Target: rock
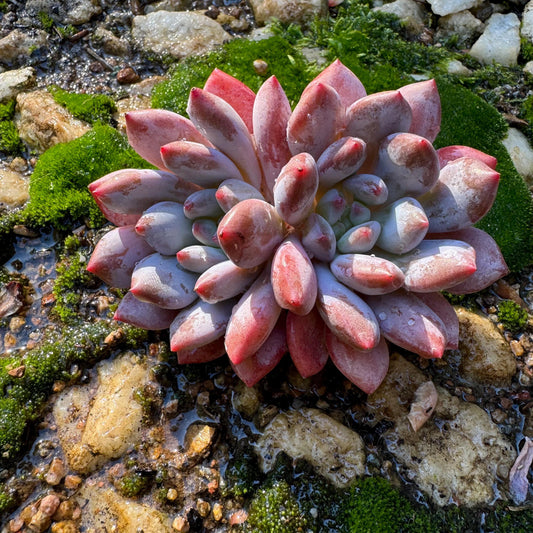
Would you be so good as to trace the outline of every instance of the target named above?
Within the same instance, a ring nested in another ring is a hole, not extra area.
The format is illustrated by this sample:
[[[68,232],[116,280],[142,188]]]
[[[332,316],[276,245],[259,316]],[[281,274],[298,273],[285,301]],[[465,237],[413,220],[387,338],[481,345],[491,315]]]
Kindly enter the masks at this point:
[[[62,459],[56,457],[52,461],[48,470],[44,478],[47,484],[54,486],[58,485],[66,474],[66,469],[64,461]]]
[[[232,37],[217,22],[199,12],[179,12],[157,11],[147,15],[134,17],[132,25],[132,35],[135,42],[142,51],[182,58],[194,54],[204,53]]]
[[[144,10],[145,14],[151,13],[157,11],[183,11],[187,10],[190,6],[190,2],[186,0],[163,0],[156,2],[152,3],[146,6]]]
[[[120,70],[119,71],[116,76],[117,82],[122,85],[126,85],[136,83],[140,81],[140,77],[137,73],[133,68],[128,66]]]
[[[469,11],[461,11],[461,12],[448,15],[440,18],[438,22],[438,27],[435,36],[437,40],[444,40],[456,36],[458,37],[457,45],[461,47],[467,47],[471,46],[474,40],[478,38],[485,28],[485,24],[478,19]]]
[[[92,37],[95,44],[99,45],[105,53],[120,57],[125,57],[131,54],[130,43],[124,38],[120,38],[118,37],[110,31],[100,26],[97,28]]]
[[[502,14],[496,13],[491,16],[488,21],[484,32],[474,44],[469,53],[481,63],[489,65],[495,62],[499,63],[505,66],[512,66],[516,65],[520,49],[520,21],[515,13]]]
[[[117,110],[114,115],[115,120],[117,120],[117,129],[125,135],[126,131],[125,114],[130,111],[146,109],[150,108],[151,100],[149,96],[130,96],[130,97],[118,100],[116,103]]]
[[[29,57],[33,50],[40,48],[48,44],[48,33],[39,30],[31,34],[23,32],[19,30],[14,30],[0,40],[0,62],[7,64]]]
[[[392,354],[390,362],[389,373],[377,391],[368,397],[368,408],[375,417],[375,423],[387,421],[395,424],[382,435],[386,448],[406,470],[406,476],[411,480],[438,505],[443,506],[452,503],[469,507],[486,504],[495,500],[494,488],[498,479],[505,479],[516,457],[516,453],[511,443],[507,441],[485,411],[473,404],[465,402],[449,394],[445,389],[437,387],[439,399],[432,418],[415,434],[407,419],[409,406],[414,398],[416,389],[428,378],[421,371],[398,354]]]
[[[257,443],[255,450],[259,457],[260,465],[263,471],[269,471],[273,466],[278,452],[283,451],[293,458],[302,458],[309,462],[318,472],[336,486],[341,487],[346,487],[365,471],[365,456],[363,440],[357,433],[317,409],[304,408],[299,411],[291,411],[278,414],[267,427]]]
[[[447,72],[450,74],[454,74],[460,76],[467,76],[471,74],[471,70],[466,67],[460,60],[453,60],[448,61],[447,66]]]
[[[29,89],[35,85],[36,81],[36,75],[35,70],[31,67],[28,67],[20,69],[7,71],[0,74],[0,104],[15,98],[20,93]]]
[[[509,128],[507,136],[503,141],[503,143],[509,154],[518,173],[523,177],[529,188],[533,188],[533,150],[528,141],[527,137],[518,130],[514,128]]]
[[[462,376],[479,384],[499,386],[509,385],[516,371],[516,359],[509,345],[490,319],[483,315],[473,312],[461,307],[456,307],[456,311],[459,321],[460,328],[459,343],[459,349],[461,353],[461,360],[460,371]]]
[[[525,38],[531,42],[533,42],[533,0],[531,0],[526,5],[522,14],[522,24],[520,32],[521,32],[521,36]]]
[[[260,397],[256,387],[246,387],[241,381],[237,386],[232,397],[232,403],[233,407],[247,419],[251,419],[258,410],[260,405]]]
[[[102,9],[99,0],[28,0],[26,3],[26,8],[30,14],[36,16],[40,13],[45,13],[55,21],[65,25],[79,25],[88,22],[92,17],[101,13]]]
[[[443,16],[478,7],[483,3],[483,0],[427,0],[431,7],[433,13],[438,15]]]
[[[91,128],[88,124],[73,117],[67,110],[57,103],[49,92],[44,90],[40,90],[28,93],[22,93],[17,96],[17,108],[14,119],[20,137],[33,149],[41,153],[59,143],[68,142],[86,133]]]
[[[392,14],[398,16],[410,31],[414,34],[421,32],[429,21],[429,16],[422,3],[415,0],[396,0],[373,9],[375,11],[379,11]]]
[[[112,361],[106,361],[99,366],[98,371],[99,385],[93,400],[85,387],[73,387],[65,391],[55,403],[53,412],[58,429],[59,438],[71,468],[79,473],[89,473],[109,460],[118,458],[140,441],[143,412],[142,406],[133,399],[134,391],[148,382],[149,372],[145,366],[136,362],[131,356],[126,355]],[[80,429],[80,422],[86,419],[85,427]],[[88,406],[91,401],[90,411]]]
[[[250,0],[256,21],[260,24],[265,24],[277,18],[280,22],[302,24],[310,23],[317,16],[325,16],[328,12],[328,4],[327,0]]]
[[[193,423],[187,429],[184,440],[184,444],[185,452],[190,462],[195,463],[209,455],[214,443],[216,435],[216,429],[213,427],[205,424]]]
[[[0,204],[2,207],[13,208],[23,205],[27,200],[29,196],[29,183],[27,178],[19,172],[10,169],[0,168]]]

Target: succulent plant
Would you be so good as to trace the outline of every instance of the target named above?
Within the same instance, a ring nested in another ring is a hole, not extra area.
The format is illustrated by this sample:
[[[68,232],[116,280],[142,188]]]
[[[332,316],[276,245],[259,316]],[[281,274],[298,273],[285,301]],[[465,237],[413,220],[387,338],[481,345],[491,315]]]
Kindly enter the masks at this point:
[[[321,371],[329,358],[350,381],[369,394],[376,389],[387,374],[390,342],[426,358],[440,358],[446,349],[458,347],[458,323],[454,310],[439,291],[461,294],[479,291],[507,273],[507,266],[494,239],[473,226],[492,207],[499,181],[495,158],[467,146],[451,146],[435,150],[432,144],[440,129],[440,100],[435,80],[416,82],[398,89],[368,95],[358,78],[337,59],[306,87],[293,111],[276,77],[268,78],[256,94],[244,84],[219,70],[213,71],[203,89],[192,88],[187,109],[190,119],[169,111],[153,109],[127,113],[127,137],[134,150],[160,170],[118,170],[95,181],[88,187],[104,215],[117,227],[104,235],[93,252],[87,268],[111,286],[129,289],[115,313],[115,319],[154,331],[170,328],[170,344],[180,363],[206,362],[227,353],[235,372],[248,386],[256,383],[278,363],[287,350],[303,378]]]

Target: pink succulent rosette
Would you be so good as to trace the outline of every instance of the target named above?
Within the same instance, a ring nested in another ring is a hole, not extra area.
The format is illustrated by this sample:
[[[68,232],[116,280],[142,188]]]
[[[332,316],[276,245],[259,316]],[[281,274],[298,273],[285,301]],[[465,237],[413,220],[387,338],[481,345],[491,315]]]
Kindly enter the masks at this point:
[[[269,372],[288,351],[303,378],[321,371],[329,357],[341,372],[364,392],[373,393],[388,372],[389,342],[427,358],[440,358],[446,349],[458,347],[457,315],[440,291],[462,294],[482,290],[509,271],[495,241],[486,233],[472,226],[491,209],[499,182],[495,158],[466,146],[452,146],[436,150],[431,146],[440,128],[440,101],[435,80],[410,84],[397,90],[368,95],[356,75],[336,60],[308,85],[294,111],[275,76],[266,80],[257,94],[231,76],[215,69],[202,89],[191,89],[187,110],[191,120],[169,111],[153,109],[126,114],[128,141],[137,152],[160,170],[119,170],[95,181],[88,187],[105,216],[116,226],[98,242],[87,268],[111,286],[130,289],[116,310],[115,319],[151,330],[170,329],[171,347],[181,363],[206,362],[227,353],[238,377],[251,386]]]

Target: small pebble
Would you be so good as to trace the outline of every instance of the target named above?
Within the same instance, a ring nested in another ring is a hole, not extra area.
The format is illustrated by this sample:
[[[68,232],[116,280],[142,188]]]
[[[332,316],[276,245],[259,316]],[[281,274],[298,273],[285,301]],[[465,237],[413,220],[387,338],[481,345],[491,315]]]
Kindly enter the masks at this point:
[[[175,501],[176,500],[178,496],[178,492],[176,489],[172,488],[169,488],[166,495],[167,500],[171,501]]]
[[[67,475],[65,478],[64,482],[65,488],[72,490],[74,490],[78,488],[82,481],[81,477],[77,475]]]
[[[259,59],[255,60],[254,59],[253,65],[255,72],[260,75],[265,75],[268,69],[268,65],[266,61]]]
[[[524,349],[522,345],[519,341],[513,339],[510,343],[510,347],[515,356],[519,357],[523,355],[524,353]]]
[[[131,84],[140,81],[140,77],[135,70],[131,67],[125,67],[118,72],[116,77],[118,84]]]
[[[223,510],[222,505],[218,502],[217,502],[213,505],[212,512],[214,520],[218,522],[219,521],[223,518]]]
[[[21,365],[8,371],[8,374],[12,377],[18,378],[22,378],[24,376],[25,370],[25,365]]]
[[[54,458],[51,463],[48,471],[45,476],[45,480],[48,484],[53,486],[58,485],[66,474],[66,469],[65,464],[63,460],[59,458]]]
[[[210,506],[209,502],[206,501],[202,499],[198,499],[196,505],[198,512],[202,518],[204,518],[208,516],[211,510],[211,506]]]
[[[172,528],[179,533],[187,533],[190,531],[190,527],[187,518],[181,516],[177,516],[174,520],[172,524]]]

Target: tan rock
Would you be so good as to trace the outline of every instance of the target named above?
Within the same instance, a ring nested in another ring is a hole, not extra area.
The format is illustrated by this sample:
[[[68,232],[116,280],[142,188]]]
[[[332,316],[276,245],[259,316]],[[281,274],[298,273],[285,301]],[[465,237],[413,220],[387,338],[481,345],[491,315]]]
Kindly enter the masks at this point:
[[[117,111],[115,112],[114,117],[118,122],[117,129],[125,134],[126,132],[125,114],[131,111],[147,109],[151,107],[150,104],[151,100],[149,96],[138,95],[140,96],[131,96],[127,98],[121,99],[116,102]]]
[[[27,201],[29,194],[29,181],[22,173],[8,169],[0,168],[0,203],[8,207],[17,207],[22,205]]]
[[[363,475],[365,468],[365,460],[364,443],[358,434],[317,409],[303,409],[299,411],[290,411],[277,415],[267,427],[258,442],[255,448],[258,455],[261,468],[265,471],[272,469],[277,454],[282,451],[294,458],[302,458],[308,461],[323,476],[338,487],[346,487],[358,476]]]
[[[81,473],[89,473],[111,459],[118,458],[140,441],[143,412],[140,404],[133,399],[134,391],[148,381],[149,373],[145,365],[138,364],[129,354],[111,361],[106,361],[100,365],[98,371],[99,385],[91,404],[91,394],[86,387],[73,387],[65,391],[55,403],[53,412],[58,429],[58,435],[70,466],[75,471]]]
[[[256,21],[260,24],[264,24],[270,22],[274,19],[289,23],[309,23],[317,16],[325,16],[328,12],[328,4],[327,0],[250,0]]]
[[[392,421],[395,425],[382,435],[387,448],[402,465],[408,478],[413,480],[437,505],[457,504],[467,506],[483,505],[493,501],[495,494],[493,489],[499,479],[506,479],[516,456],[513,446],[504,437],[485,411],[473,404],[465,402],[451,395],[443,388],[437,387],[439,399],[432,418],[415,433],[408,422],[408,411],[416,390],[427,378],[420,370],[397,354],[392,354],[388,374],[380,388],[368,398],[368,408],[374,414],[376,422]]]
[[[199,460],[209,454],[213,446],[216,435],[216,429],[213,427],[205,424],[193,423],[187,429],[184,440],[184,444],[185,452],[190,460],[194,462]]]
[[[490,319],[483,315],[473,312],[461,307],[455,307],[460,325],[459,348],[461,355],[461,364],[460,369],[462,376],[482,384],[501,386],[508,385],[516,371],[516,359],[509,345]]]
[[[43,90],[26,93],[22,93],[17,96],[17,109],[14,120],[20,136],[32,149],[41,153],[56,144],[70,141],[81,136],[90,129],[90,125],[75,118],[64,108],[55,102],[51,94]]]

